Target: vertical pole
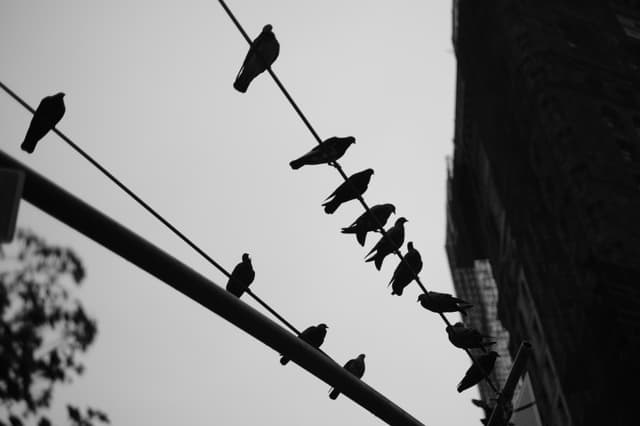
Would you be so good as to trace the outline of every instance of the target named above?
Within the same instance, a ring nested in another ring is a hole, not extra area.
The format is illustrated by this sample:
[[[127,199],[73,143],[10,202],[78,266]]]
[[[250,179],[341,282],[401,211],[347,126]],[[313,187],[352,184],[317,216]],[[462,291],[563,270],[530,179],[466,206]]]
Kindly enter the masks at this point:
[[[23,188],[24,180],[25,177],[24,172],[16,169],[2,168],[0,170],[0,243],[7,243],[12,241],[15,231],[16,220]]]
[[[523,341],[520,346],[517,353],[510,372],[500,395],[489,419],[487,426],[504,426],[509,419],[512,412],[512,401],[515,388],[520,378],[524,373],[526,369],[526,363],[532,351],[531,344],[527,341]]]

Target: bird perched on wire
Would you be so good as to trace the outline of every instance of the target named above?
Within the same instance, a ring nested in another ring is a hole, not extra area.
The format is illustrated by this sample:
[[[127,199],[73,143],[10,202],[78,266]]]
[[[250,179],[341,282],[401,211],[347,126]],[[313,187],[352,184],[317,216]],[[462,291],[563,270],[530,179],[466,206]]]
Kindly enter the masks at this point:
[[[364,246],[366,240],[366,236],[368,232],[376,230],[385,226],[391,214],[396,212],[395,206],[391,204],[381,204],[370,207],[370,212],[365,212],[360,216],[348,227],[342,228],[341,232],[347,234],[356,234],[356,239],[361,246]]]
[[[418,273],[421,271],[423,264],[420,254],[413,246],[413,242],[408,242],[408,250],[404,257],[404,261],[401,261],[396,268],[392,277],[389,283],[392,287],[392,295],[397,295],[401,296],[405,287],[413,281]]]
[[[461,392],[479,383],[484,378],[488,376],[493,369],[496,359],[499,355],[494,351],[487,353],[477,358],[475,362],[467,371],[457,387],[457,391]]]
[[[365,369],[365,365],[364,361],[365,357],[365,354],[361,354],[357,356],[359,357],[349,360],[344,366],[344,370],[345,369],[352,374],[358,378],[360,378],[363,376]],[[333,400],[337,399],[340,393],[340,391],[333,387],[330,392],[329,397]]]
[[[462,349],[480,348],[486,352],[486,347],[495,344],[495,342],[488,342],[483,339],[491,339],[491,336],[484,335],[477,331],[477,330],[465,327],[461,322],[457,322],[455,325],[445,327],[450,342],[455,346]]]
[[[387,255],[399,249],[403,245],[405,234],[403,224],[408,221],[405,217],[399,217],[396,221],[393,227],[390,228],[380,239],[367,255],[368,256],[372,254],[375,250],[376,253],[368,259],[364,260],[367,262],[373,261],[377,270],[380,270],[384,259]]]
[[[334,190],[332,194],[326,198],[323,204],[325,213],[333,214],[342,203],[355,199],[366,191],[371,177],[374,173],[373,169],[369,169],[354,174]]]
[[[238,297],[241,297],[255,278],[255,272],[252,266],[251,260],[248,254],[244,253],[242,256],[242,261],[238,264],[237,264],[233,270],[226,286],[226,290]]]
[[[313,347],[318,348],[322,345],[326,336],[328,327],[325,323],[321,323],[316,326],[311,326],[302,331],[298,337]],[[286,365],[290,360],[284,356],[282,356],[279,362],[283,365]]]
[[[279,53],[279,44],[272,30],[272,25],[269,24],[264,26],[262,31],[258,37],[253,41],[233,84],[234,88],[242,93],[246,92],[252,80],[269,68],[277,58]]]
[[[54,95],[43,98],[37,108],[32,118],[24,140],[21,145],[21,149],[29,153],[33,152],[37,144],[48,132],[54,128],[64,115],[65,109],[63,98],[65,94],[61,92]]]
[[[355,144],[355,138],[350,136],[345,138],[337,137],[331,137],[315,147],[307,153],[289,163],[292,169],[298,169],[305,165],[311,165],[324,164],[336,161],[343,156],[351,144]]]
[[[466,310],[474,306],[473,305],[461,299],[448,294],[431,291],[429,291],[425,294],[421,294],[418,298],[418,300],[422,306],[426,309],[436,313],[455,312],[459,312],[464,316],[466,316]]]

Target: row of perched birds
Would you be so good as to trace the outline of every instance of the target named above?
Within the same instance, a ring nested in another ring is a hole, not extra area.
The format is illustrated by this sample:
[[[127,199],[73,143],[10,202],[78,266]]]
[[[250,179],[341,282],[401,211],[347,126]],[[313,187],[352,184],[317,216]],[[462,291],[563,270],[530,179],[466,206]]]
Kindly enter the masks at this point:
[[[273,33],[271,25],[266,25],[259,36],[253,41],[233,84],[234,88],[244,93],[255,78],[269,68],[279,55],[279,44]],[[64,92],[43,98],[33,116],[21,148],[31,154],[40,140],[57,125],[65,113]],[[290,162],[291,169],[297,169],[309,165],[327,164],[334,165],[355,141],[354,137],[331,137],[300,157]],[[367,169],[352,175],[332,192],[322,205],[326,213],[332,214],[344,203],[358,198],[364,194],[374,173],[373,169]],[[360,216],[349,226],[342,229],[342,233],[355,235],[357,241],[361,246],[365,245],[367,234],[384,228],[390,216],[396,210],[394,204],[380,204],[372,207]],[[378,241],[365,257],[367,262],[372,262],[379,271],[386,256],[400,249],[405,239],[404,224],[408,220],[400,216]],[[423,265],[421,256],[410,241],[404,259],[397,266],[389,283],[392,288],[392,295],[402,295],[404,290],[417,276]],[[464,316],[472,305],[448,294],[430,291],[418,297],[418,301],[426,309],[436,313],[459,312]],[[489,337],[466,327],[461,322],[446,328],[449,339],[455,346],[463,349],[480,348],[486,352],[486,347],[494,343],[484,340]],[[249,255],[245,253],[240,263],[233,269],[226,287],[228,291],[240,298],[256,277]],[[458,386],[459,393],[477,384],[492,370],[497,353],[492,351],[483,355],[471,366]],[[298,337],[316,349],[325,341],[328,327],[324,323],[305,329]],[[344,368],[360,379],[365,372],[364,353],[346,363]],[[333,399],[337,398],[340,392],[334,388],[329,395]],[[284,355],[280,361],[283,366],[289,361]]]
[[[486,347],[496,343],[485,340],[490,336],[483,335],[477,331],[466,327],[460,322],[446,327],[448,338],[454,346],[465,349],[480,348],[485,352],[469,369],[458,386],[459,392],[469,388],[480,382],[493,367],[497,353],[492,351],[486,354]],[[234,82],[234,88],[243,93],[247,90],[251,82],[273,64],[278,57],[280,47],[271,25],[266,25],[258,37],[253,41]],[[305,154],[288,163],[294,171],[304,166],[323,164],[334,165],[356,141],[354,137],[330,137]],[[332,214],[344,203],[361,197],[367,189],[374,170],[369,168],[354,174],[349,177],[330,194],[322,205],[326,214]],[[380,204],[372,207],[356,219],[350,226],[343,228],[341,232],[347,234],[355,234],[357,241],[361,246],[365,245],[367,233],[384,229],[389,217],[396,210],[394,204]],[[400,249],[404,242],[405,236],[404,225],[408,220],[400,216],[378,241],[365,257],[367,262],[372,262],[379,271],[386,256]],[[420,254],[415,248],[412,242],[408,242],[406,254],[395,270],[389,284],[392,288],[392,295],[402,295],[405,288],[415,279],[422,268],[423,264]],[[472,305],[463,300],[447,294],[430,291],[418,297],[418,301],[425,309],[441,314],[447,312],[460,312],[463,316]],[[298,337],[318,349],[326,337],[327,327],[324,323],[305,329]],[[345,368],[358,377],[362,377],[364,370],[364,353],[346,363]],[[234,273],[254,276],[248,255],[244,254],[242,263],[234,269]],[[232,276],[226,288],[238,296],[242,294],[242,284]],[[334,389],[330,395],[334,399],[340,393]],[[289,360],[282,356],[281,362],[284,366]]]

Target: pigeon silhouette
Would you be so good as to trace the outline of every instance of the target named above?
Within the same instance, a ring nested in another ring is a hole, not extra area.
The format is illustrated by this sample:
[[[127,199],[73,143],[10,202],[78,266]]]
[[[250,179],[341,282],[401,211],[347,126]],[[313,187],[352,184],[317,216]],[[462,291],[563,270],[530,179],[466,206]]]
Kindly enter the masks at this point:
[[[404,288],[414,280],[416,275],[421,271],[423,265],[421,257],[418,251],[413,247],[413,242],[408,242],[408,250],[404,257],[404,262],[402,261],[399,263],[389,283],[392,287],[392,295],[402,295]]]
[[[455,312],[459,312],[464,316],[466,316],[466,310],[472,307],[473,305],[461,299],[455,297],[448,294],[430,291],[425,294],[421,294],[418,298],[418,300],[422,306],[426,309],[436,313]]]
[[[364,358],[365,360],[365,354],[361,354],[356,358],[352,359],[347,362],[344,366],[345,369],[358,378],[360,378],[364,375],[365,368]],[[340,393],[340,391],[333,387],[330,392],[329,397],[333,400],[337,399]]]
[[[262,32],[253,42],[236,77],[233,85],[236,90],[245,93],[253,79],[266,70],[272,65],[279,55],[279,44],[272,30],[272,25],[269,24],[264,26]]]
[[[455,346],[462,349],[480,348],[486,352],[486,347],[495,344],[495,342],[487,342],[483,339],[489,339],[493,337],[484,335],[477,331],[477,330],[465,327],[460,321],[452,326],[447,326],[446,330],[450,342]]]
[[[21,145],[21,149],[32,154],[37,144],[49,131],[53,129],[62,118],[65,112],[65,107],[63,99],[65,94],[61,92],[54,95],[43,98],[37,108],[32,118],[24,140]]]
[[[237,264],[233,270],[226,286],[226,290],[238,297],[241,297],[255,278],[255,273],[252,266],[251,260],[248,254],[244,253],[242,256],[242,261],[238,264]]]
[[[457,386],[457,390],[459,393],[477,384],[491,372],[494,366],[496,359],[499,355],[494,351],[487,353],[477,358],[475,363],[468,369],[463,378]]]
[[[315,326],[310,326],[300,333],[299,338],[315,348],[319,348],[323,343],[327,333],[327,324],[322,323]],[[283,365],[286,365],[290,360],[284,356],[282,356],[279,362]]]
[[[345,138],[335,137],[331,137],[315,147],[310,151],[297,159],[294,160],[289,163],[292,169],[298,169],[305,165],[311,165],[324,164],[336,161],[343,156],[351,144],[355,144],[355,137],[343,137]]]
[[[367,262],[373,261],[377,270],[380,270],[384,259],[387,255],[399,249],[402,245],[404,241],[404,228],[403,224],[408,220],[403,217],[399,217],[396,221],[393,227],[388,230],[385,238],[384,234],[367,255],[368,256],[372,254],[375,250],[376,253],[368,259],[364,260]]]
[[[341,233],[350,234],[356,234],[356,239],[361,246],[365,245],[367,232],[374,231],[385,226],[391,214],[395,212],[395,207],[391,204],[381,204],[370,207],[370,212],[366,212],[357,218],[353,224],[348,227],[342,229]]]
[[[344,182],[329,196],[322,205],[326,213],[333,214],[342,203],[355,199],[366,191],[371,177],[374,173],[373,169],[369,169],[356,173],[351,176]]]

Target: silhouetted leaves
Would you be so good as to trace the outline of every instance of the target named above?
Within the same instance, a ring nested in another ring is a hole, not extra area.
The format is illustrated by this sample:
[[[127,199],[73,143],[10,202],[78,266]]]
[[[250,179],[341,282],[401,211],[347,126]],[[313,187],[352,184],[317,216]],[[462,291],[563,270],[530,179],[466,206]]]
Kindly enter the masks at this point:
[[[85,270],[79,258],[70,249],[47,245],[43,239],[28,231],[18,230],[14,243],[1,247],[0,260],[0,403],[11,408],[8,419],[11,425],[18,425],[28,418],[39,415],[50,406],[54,385],[71,382],[75,376],[83,373],[84,367],[78,358],[95,340],[97,329],[95,321],[86,313],[79,300],[73,297],[74,287],[79,286],[85,275]],[[69,411],[70,419],[80,419],[73,424],[93,425],[92,420],[104,421],[96,409],[94,415],[84,414],[77,409]],[[51,421],[42,415],[37,424],[41,426],[51,425]]]

